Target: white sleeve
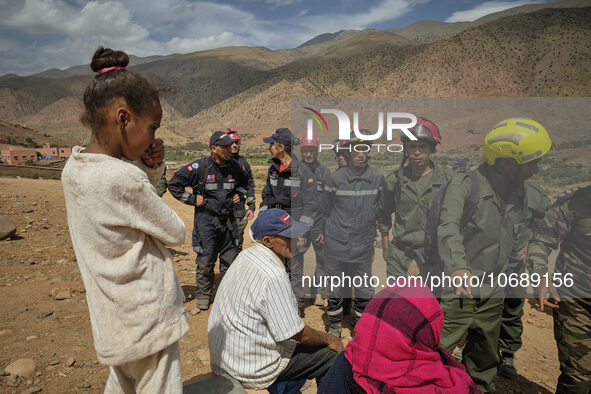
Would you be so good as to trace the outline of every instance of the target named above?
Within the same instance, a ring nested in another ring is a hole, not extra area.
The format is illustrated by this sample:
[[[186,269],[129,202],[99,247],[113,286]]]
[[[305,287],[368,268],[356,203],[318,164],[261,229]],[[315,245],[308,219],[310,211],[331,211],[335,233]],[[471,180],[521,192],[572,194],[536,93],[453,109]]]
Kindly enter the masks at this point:
[[[304,324],[298,313],[297,301],[290,283],[287,277],[276,277],[269,280],[266,287],[262,293],[262,300],[260,312],[265,319],[270,332],[276,342],[283,342],[303,330]]]
[[[135,228],[159,240],[166,245],[178,245],[185,242],[185,226],[183,220],[154,192],[154,188],[145,177],[126,189],[123,196],[127,201],[128,212],[131,228]]]
[[[165,166],[163,163],[153,168],[145,165],[141,159],[133,161],[133,164],[139,168],[146,173],[151,184],[156,187],[164,172]]]

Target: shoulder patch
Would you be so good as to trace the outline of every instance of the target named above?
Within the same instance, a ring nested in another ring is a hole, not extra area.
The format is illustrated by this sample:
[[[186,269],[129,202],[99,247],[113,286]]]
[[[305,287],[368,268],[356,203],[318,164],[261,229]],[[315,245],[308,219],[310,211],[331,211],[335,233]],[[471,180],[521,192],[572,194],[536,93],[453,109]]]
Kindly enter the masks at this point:
[[[313,178],[309,178],[308,181],[308,183],[313,183],[314,181],[314,179]]]
[[[190,164],[187,168],[188,171],[192,171],[193,169],[193,168]]]
[[[197,162],[195,162],[191,164],[191,167],[195,168],[193,169],[198,169],[199,167],[199,163]]]
[[[558,201],[561,203],[563,203],[572,197],[579,189],[579,188],[575,187],[577,188],[570,189],[562,193],[557,197],[557,201]]]

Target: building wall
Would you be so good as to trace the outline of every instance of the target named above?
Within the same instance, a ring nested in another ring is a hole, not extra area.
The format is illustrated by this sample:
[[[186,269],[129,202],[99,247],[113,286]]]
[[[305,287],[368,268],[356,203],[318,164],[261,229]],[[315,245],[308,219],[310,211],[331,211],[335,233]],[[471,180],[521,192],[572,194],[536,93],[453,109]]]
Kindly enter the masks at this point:
[[[5,150],[2,150],[0,154],[4,163],[9,164],[23,164],[29,160],[37,161],[37,151],[34,149],[26,149],[10,148]]]

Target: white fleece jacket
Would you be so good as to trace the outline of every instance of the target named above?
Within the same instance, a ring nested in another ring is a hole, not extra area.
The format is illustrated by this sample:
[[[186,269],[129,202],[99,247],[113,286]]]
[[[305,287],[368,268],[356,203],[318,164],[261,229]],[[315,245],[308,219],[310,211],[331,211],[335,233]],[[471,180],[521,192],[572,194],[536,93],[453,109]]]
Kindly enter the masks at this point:
[[[106,155],[81,153],[82,147],[75,146],[61,174],[71,238],[85,287],[96,352],[100,362],[109,365],[119,365],[140,359],[157,352],[179,340],[189,329],[183,306],[185,298],[173,267],[171,254],[163,245],[177,245],[185,242],[185,227],[183,221],[156,193],[154,186],[163,172],[163,165],[155,169],[147,167],[140,161],[134,165]]]

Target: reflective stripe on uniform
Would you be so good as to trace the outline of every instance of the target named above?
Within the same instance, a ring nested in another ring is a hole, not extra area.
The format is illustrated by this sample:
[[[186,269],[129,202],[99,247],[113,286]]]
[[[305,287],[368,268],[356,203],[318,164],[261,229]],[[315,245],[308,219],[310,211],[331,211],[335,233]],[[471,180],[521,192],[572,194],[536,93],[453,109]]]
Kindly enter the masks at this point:
[[[326,311],[327,315],[332,316],[337,316],[342,314],[343,312],[343,308],[341,307],[336,310],[332,311],[328,310]]]
[[[273,186],[277,186],[278,182],[277,183],[277,179],[270,179],[270,184]]]
[[[223,185],[223,189],[226,190],[233,190],[235,188],[236,184],[233,182],[224,182]]]
[[[375,195],[378,193],[378,189],[375,189],[371,190],[361,190],[357,191],[353,190],[337,190],[335,194],[337,195],[335,196],[364,196]]]
[[[300,222],[311,225],[311,227],[314,223],[314,220],[310,217],[306,216],[301,216],[299,220]]]
[[[191,194],[189,192],[185,191],[179,200],[183,203],[186,203],[189,199],[191,196]]]
[[[218,184],[216,183],[206,183],[205,188],[205,190],[217,190],[218,188]]]
[[[300,187],[301,184],[300,180],[295,180],[288,179],[284,180],[284,186],[293,187]]]

